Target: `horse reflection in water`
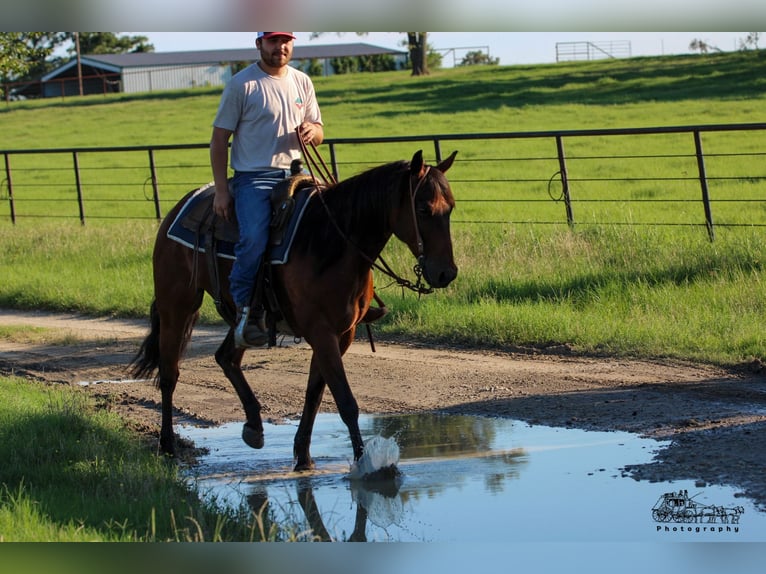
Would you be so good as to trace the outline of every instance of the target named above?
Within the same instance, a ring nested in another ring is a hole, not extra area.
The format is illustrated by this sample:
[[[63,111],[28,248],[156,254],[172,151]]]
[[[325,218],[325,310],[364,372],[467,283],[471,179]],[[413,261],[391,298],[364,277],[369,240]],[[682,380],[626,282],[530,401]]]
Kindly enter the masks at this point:
[[[398,495],[400,480],[396,478],[372,482],[368,481],[351,483],[351,495],[356,504],[354,528],[346,542],[367,542],[367,525],[369,521],[384,529],[389,526],[398,522],[403,512],[402,503]],[[310,540],[328,542],[338,541],[329,531],[321,514],[315,497],[311,478],[305,478],[296,480],[296,496],[310,530],[309,532],[289,533],[280,532],[285,526],[284,520],[276,520],[272,518],[268,494],[265,488],[260,487],[247,496],[247,502],[259,523],[259,534],[262,540],[271,540],[280,536],[307,536]]]

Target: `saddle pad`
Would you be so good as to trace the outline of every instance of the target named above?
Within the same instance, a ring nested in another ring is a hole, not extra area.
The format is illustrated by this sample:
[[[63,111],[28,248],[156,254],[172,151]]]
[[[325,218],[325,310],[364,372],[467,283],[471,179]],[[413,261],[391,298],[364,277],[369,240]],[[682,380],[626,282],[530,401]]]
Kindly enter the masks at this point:
[[[214,187],[212,182],[197,189],[187,200],[168,229],[167,237],[191,249],[205,254],[204,244],[205,240],[198,230],[190,228],[190,226],[184,224],[188,215],[200,211],[200,204],[207,203],[212,203]],[[218,249],[216,256],[234,260],[233,242],[227,241],[217,241]]]
[[[293,213],[286,227],[286,230],[280,244],[276,245],[269,245],[268,252],[269,262],[275,265],[288,263],[290,250],[297,230],[299,226],[306,208],[311,200],[316,194],[316,187],[299,189],[293,196],[295,201],[295,205]]]
[[[211,189],[213,184],[209,183],[195,191],[186,202],[168,229],[167,237],[187,247],[200,253],[205,253],[205,238],[199,232],[184,225],[185,218],[189,213],[197,211],[201,202],[212,202],[212,196]],[[306,207],[313,193],[312,189],[305,188],[297,191],[294,197],[296,204],[292,216],[287,225],[286,231],[279,245],[269,245],[268,252],[269,261],[273,264],[283,264],[287,262],[295,234]],[[226,240],[216,241],[217,257],[234,260],[234,242]]]

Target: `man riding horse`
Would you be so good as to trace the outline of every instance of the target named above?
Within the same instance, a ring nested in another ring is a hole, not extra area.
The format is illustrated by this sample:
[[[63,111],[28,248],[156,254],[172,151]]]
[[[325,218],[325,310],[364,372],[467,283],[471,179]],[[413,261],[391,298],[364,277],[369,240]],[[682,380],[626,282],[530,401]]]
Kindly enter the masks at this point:
[[[279,181],[289,176],[291,163],[300,157],[302,145],[318,145],[324,140],[323,124],[312,81],[308,75],[288,65],[292,57],[294,36],[292,32],[257,32],[256,44],[261,59],[235,75],[224,89],[215,119],[210,145],[210,156],[215,188],[213,207],[215,214],[227,220],[236,215],[239,231],[239,239],[235,246],[235,261],[229,277],[231,291],[236,307],[235,341],[238,348],[265,345],[268,340],[263,303],[259,287],[269,233],[271,191]],[[386,310],[373,308],[363,320],[370,323],[383,316]],[[231,165],[235,174],[230,182],[228,175],[230,138],[231,142]]]

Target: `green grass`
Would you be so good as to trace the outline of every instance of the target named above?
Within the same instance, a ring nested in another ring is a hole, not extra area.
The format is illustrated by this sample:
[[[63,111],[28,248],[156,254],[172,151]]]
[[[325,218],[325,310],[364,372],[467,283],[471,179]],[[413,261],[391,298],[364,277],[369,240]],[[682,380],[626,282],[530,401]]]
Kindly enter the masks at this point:
[[[765,58],[758,52],[717,55],[647,58],[534,66],[470,67],[439,71],[425,78],[411,78],[406,71],[316,78],[328,139],[352,137],[416,136],[733,123],[761,121],[766,113]],[[142,95],[114,95],[14,103],[0,110],[4,131],[3,147],[10,150],[147,145],[199,144],[201,149],[157,151],[155,161],[163,212],[187,191],[211,180],[206,144],[221,89],[204,89]],[[625,201],[630,201],[629,220],[645,223],[704,223],[691,134],[565,138],[565,147],[577,222],[622,222],[626,216]],[[484,200],[498,200],[489,209],[494,217],[513,222],[564,222],[563,206],[549,199],[548,180],[559,170],[554,138],[442,142],[443,152],[461,151],[451,177],[461,200],[460,220],[473,220],[488,213]],[[154,218],[147,151],[78,154],[86,220],[96,217]],[[71,153],[10,155],[18,217],[52,216],[76,220],[79,216]],[[710,178],[747,174],[764,176],[757,155],[762,153],[761,132],[705,133],[703,139]],[[417,148],[425,148],[427,158],[433,155],[432,143],[427,141],[383,144],[337,144],[339,174],[344,178],[376,163],[410,157]],[[750,224],[763,214],[763,206],[749,211],[731,200],[762,199],[763,184],[714,179],[711,183],[716,223]],[[639,200],[681,200],[669,210]],[[10,218],[8,202],[0,203],[0,220]],[[613,203],[596,202],[608,197]]]
[[[379,289],[393,311],[376,329],[385,337],[499,347],[565,344],[579,352],[689,359],[734,364],[766,355],[760,320],[764,298],[762,230],[766,218],[761,180],[729,181],[727,175],[757,171],[763,148],[761,132],[703,134],[717,236],[712,244],[707,238],[691,134],[570,138],[565,140],[576,228],[567,229],[564,206],[547,180],[558,170],[553,139],[454,141],[461,154],[449,174],[459,204],[452,218],[455,253],[462,273],[448,290],[420,299],[385,288],[386,278],[378,278]],[[400,72],[316,78],[328,138],[664,126],[762,121],[766,114],[766,58],[760,52],[634,59],[533,66],[473,67],[444,70],[419,79]],[[141,213],[145,220],[91,221],[79,226],[70,183],[62,187],[55,181],[71,171],[71,155],[60,154],[39,166],[39,156],[13,156],[14,182],[23,196],[25,179],[35,173],[45,181],[33,191],[59,199],[28,204],[48,214],[68,212],[68,220],[20,217],[16,226],[0,221],[1,305],[129,316],[145,316],[152,296],[150,259],[156,225],[146,189],[146,158],[118,155],[108,158],[84,154],[80,160],[88,193],[100,192],[120,219]],[[16,102],[0,111],[6,139],[14,148],[205,143],[221,90],[202,89],[144,95],[114,95],[39,102]],[[206,149],[185,152],[162,151],[157,156],[164,210],[185,191],[210,179]],[[337,146],[342,176],[388,160],[406,158],[428,142]],[[411,257],[394,241],[385,255],[403,274],[412,266]],[[203,321],[218,320],[209,300],[203,309]],[[91,200],[85,211],[105,209]]]
[[[408,295],[402,300],[384,290],[380,292],[395,312],[379,329],[392,337],[484,347],[504,347],[566,345],[578,353],[620,356],[669,357],[730,365],[765,356],[766,337],[761,327],[766,305],[766,286],[763,269],[766,253],[760,232],[740,231],[721,234],[713,245],[705,237],[677,229],[596,227],[579,231],[550,232],[533,228],[506,231],[501,242],[493,230],[474,230],[454,236],[461,273],[455,283],[445,291],[419,299]],[[388,258],[403,269],[406,256]]]
[[[315,84],[326,127],[326,138],[391,136],[647,126],[754,121],[762,120],[766,61],[762,51],[716,55],[621,59],[534,66],[476,66],[437,71],[427,77],[412,78],[407,71],[315,78]],[[17,102],[0,107],[4,131],[2,149],[27,149],[203,143],[208,141],[221,89],[203,89],[130,95],[126,94]]]
[[[256,509],[230,507],[208,496],[203,501],[189,479],[184,478],[178,465],[154,454],[137,432],[126,427],[123,420],[103,405],[97,405],[85,394],[66,387],[53,387],[13,377],[0,377],[0,466],[0,542],[81,542],[85,541],[140,542],[290,541],[299,539],[297,524],[276,524],[269,514],[257,513]]]
[[[761,325],[766,297],[763,267],[766,255],[761,231],[742,229],[721,231],[713,244],[704,233],[675,228],[643,227],[591,227],[553,231],[539,226],[500,230],[493,227],[456,226],[453,235],[460,276],[448,289],[420,298],[387,286],[387,279],[378,274],[377,287],[393,312],[375,328],[380,337],[477,346],[507,347],[567,344],[576,352],[688,359],[732,365],[765,355],[766,341]],[[109,239],[109,231],[122,232],[122,226],[104,224],[85,228],[46,223],[30,229],[19,226],[10,233],[0,230],[3,243],[13,245],[16,258],[2,258],[11,272],[0,290],[0,306],[137,317],[145,316],[152,296],[150,254],[155,225],[144,223],[133,225],[131,240]],[[396,270],[406,275],[412,264],[412,257],[394,240],[384,255]],[[218,320],[210,299],[206,298],[202,319],[209,322]],[[120,245],[120,249],[92,249],[97,245]],[[47,240],[38,239],[41,229]]]
[[[3,228],[1,232],[5,253],[2,257],[3,267],[10,271],[5,275],[7,280],[0,296],[0,306],[89,312],[104,315],[145,316],[152,289],[151,252],[157,225],[152,222],[134,222],[129,225],[103,224],[82,228],[76,223],[42,221],[31,226],[22,224],[14,228]]]

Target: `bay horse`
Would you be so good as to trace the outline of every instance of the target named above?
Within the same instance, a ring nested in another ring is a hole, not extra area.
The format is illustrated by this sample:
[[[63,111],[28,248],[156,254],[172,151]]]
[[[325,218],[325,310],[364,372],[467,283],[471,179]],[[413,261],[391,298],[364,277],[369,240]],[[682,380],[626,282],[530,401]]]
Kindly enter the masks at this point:
[[[409,162],[404,160],[378,166],[319,190],[320,201],[312,200],[306,205],[286,263],[272,266],[271,286],[290,331],[310,344],[312,353],[303,411],[294,440],[295,471],[311,469],[310,443],[313,426],[326,385],[331,391],[340,416],[349,431],[355,462],[362,456],[364,447],[358,424],[359,409],[348,382],[342,358],[354,339],[357,326],[373,300],[372,267],[392,235],[405,243],[416,258],[424,280],[433,288],[445,288],[457,277],[450,232],[450,215],[456,203],[445,172],[452,166],[456,152],[436,166],[427,166],[419,150]],[[150,329],[130,367],[135,378],[152,377],[162,393],[160,447],[164,454],[175,455],[175,438],[172,426],[172,398],[179,376],[179,364],[196,322],[205,292],[216,298],[205,255],[167,237],[168,229],[185,202],[181,200],[165,217],[158,231],[153,253],[154,299],[150,307]],[[229,330],[214,357],[238,394],[246,416],[241,438],[252,448],[263,448],[264,438],[260,404],[240,369],[245,349],[235,347],[233,325]],[[220,295],[228,309],[235,307],[227,286],[232,260],[217,258]]]

